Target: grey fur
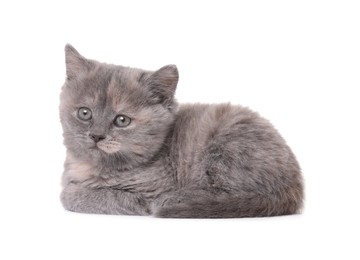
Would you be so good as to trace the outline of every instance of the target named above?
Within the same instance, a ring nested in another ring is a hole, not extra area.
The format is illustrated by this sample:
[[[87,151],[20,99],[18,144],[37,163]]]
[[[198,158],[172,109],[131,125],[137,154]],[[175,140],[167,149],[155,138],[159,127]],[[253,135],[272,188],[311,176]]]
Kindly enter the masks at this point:
[[[63,129],[64,143],[67,149],[61,198],[63,205],[67,210],[86,213],[149,215],[160,217],[204,218],[251,217],[270,216],[299,213],[303,203],[303,185],[300,168],[293,153],[279,134],[269,122],[247,108],[225,104],[215,105],[191,104],[178,106],[174,98],[178,77],[177,67],[173,65],[166,66],[154,72],[102,63],[84,58],[72,46],[68,45],[65,47],[67,78],[61,92],[60,116]],[[124,114],[133,119],[129,127],[119,128],[114,126],[114,118],[119,114]],[[84,122],[77,118],[77,110],[81,107],[91,108],[93,115],[92,120]],[[105,136],[97,144],[89,137],[89,133]]]

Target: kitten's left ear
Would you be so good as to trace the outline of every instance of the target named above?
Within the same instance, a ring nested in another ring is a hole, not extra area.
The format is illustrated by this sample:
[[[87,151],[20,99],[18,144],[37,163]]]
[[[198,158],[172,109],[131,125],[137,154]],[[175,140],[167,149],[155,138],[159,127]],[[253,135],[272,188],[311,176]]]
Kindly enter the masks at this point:
[[[90,61],[83,57],[72,45],[68,44],[66,44],[65,49],[66,72],[68,80],[75,79],[78,75],[83,73],[89,71],[92,65]]]
[[[178,81],[179,77],[178,69],[177,69],[176,65],[167,65],[152,73],[147,80],[147,84],[151,93],[152,93],[153,97],[160,101],[162,103],[167,106],[171,106],[173,102],[174,96]]]

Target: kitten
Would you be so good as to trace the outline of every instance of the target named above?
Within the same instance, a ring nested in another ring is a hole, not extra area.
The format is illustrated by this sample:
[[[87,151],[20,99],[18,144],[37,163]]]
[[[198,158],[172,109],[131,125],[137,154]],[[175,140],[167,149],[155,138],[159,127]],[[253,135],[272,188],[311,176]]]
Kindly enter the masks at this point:
[[[67,154],[63,172],[61,201],[66,210],[87,213],[141,215],[152,215],[158,217],[201,218],[262,217],[298,213],[302,206],[303,196],[303,184],[299,166],[292,152],[283,139],[269,122],[247,108],[225,104],[216,105],[196,104],[178,106],[174,98],[178,77],[178,71],[175,65],[168,65],[154,72],[120,66],[106,64],[84,58],[71,45],[65,45],[67,78],[61,92],[60,115]]]

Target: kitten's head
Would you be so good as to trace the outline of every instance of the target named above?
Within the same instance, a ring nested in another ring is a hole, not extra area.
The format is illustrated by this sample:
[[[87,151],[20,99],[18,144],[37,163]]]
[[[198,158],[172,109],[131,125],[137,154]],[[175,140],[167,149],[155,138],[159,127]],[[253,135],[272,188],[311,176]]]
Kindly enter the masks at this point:
[[[174,95],[178,79],[178,72],[176,66],[172,65],[166,66],[154,72],[102,63],[84,58],[72,46],[68,45],[65,47],[66,59],[66,81],[62,89],[60,107],[60,117],[63,128],[64,144],[71,153],[79,158],[99,161],[112,162],[122,169],[130,168],[146,162],[153,157],[161,148],[173,122],[176,105]]]

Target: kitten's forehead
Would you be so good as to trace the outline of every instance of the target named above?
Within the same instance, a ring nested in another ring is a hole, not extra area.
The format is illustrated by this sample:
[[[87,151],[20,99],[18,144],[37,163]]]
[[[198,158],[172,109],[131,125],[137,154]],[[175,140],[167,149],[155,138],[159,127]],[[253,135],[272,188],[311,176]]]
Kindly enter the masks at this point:
[[[137,69],[129,68],[124,68],[113,74],[112,80],[108,86],[106,95],[112,107],[115,111],[121,110],[124,105],[131,105],[134,109],[140,105],[143,105],[147,95],[144,86],[141,85],[141,79],[145,72],[141,70]]]
[[[98,67],[98,68],[80,77],[73,81],[68,82],[67,85],[66,92],[70,92],[69,93],[72,98],[73,106],[80,106],[99,107],[105,104],[107,99],[106,94],[106,90],[112,79],[113,72],[109,69],[105,69],[102,67]]]

